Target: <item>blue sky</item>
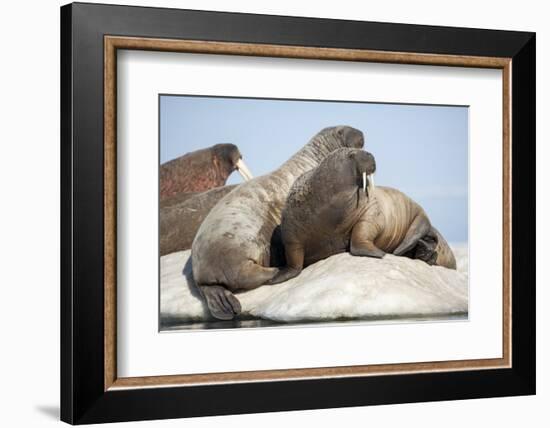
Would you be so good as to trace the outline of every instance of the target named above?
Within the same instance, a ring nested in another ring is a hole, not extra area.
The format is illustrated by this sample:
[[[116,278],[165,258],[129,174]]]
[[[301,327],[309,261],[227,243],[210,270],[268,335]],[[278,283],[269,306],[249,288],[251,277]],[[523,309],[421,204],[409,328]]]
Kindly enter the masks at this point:
[[[439,106],[338,102],[183,96],[162,95],[160,99],[160,162],[162,163],[191,151],[221,143],[232,143],[237,145],[254,176],[265,174],[277,168],[324,127],[338,125],[349,125],[360,129],[365,135],[365,149],[374,155],[377,163],[376,184],[394,187],[404,192],[424,207],[433,223],[450,242],[466,242],[468,235],[468,108],[461,106]],[[229,184],[243,181],[235,171],[228,180]]]

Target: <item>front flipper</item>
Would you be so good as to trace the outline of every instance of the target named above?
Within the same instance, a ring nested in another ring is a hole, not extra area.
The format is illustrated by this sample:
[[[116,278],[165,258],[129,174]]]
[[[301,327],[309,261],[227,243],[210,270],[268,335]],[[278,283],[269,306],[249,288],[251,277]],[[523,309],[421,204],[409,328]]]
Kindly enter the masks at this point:
[[[355,256],[362,256],[378,258],[383,258],[386,253],[382,250],[377,247],[372,241],[362,241],[360,244],[352,242],[350,250],[350,253]]]
[[[377,238],[379,228],[375,223],[367,221],[358,221],[352,229],[350,248],[350,253],[355,256],[362,256],[378,258],[383,258],[386,253],[375,245],[373,241]]]
[[[242,311],[240,303],[236,297],[228,290],[225,287],[216,285],[204,285],[199,287],[203,296],[204,296],[210,312],[212,316],[220,320],[231,320]]]

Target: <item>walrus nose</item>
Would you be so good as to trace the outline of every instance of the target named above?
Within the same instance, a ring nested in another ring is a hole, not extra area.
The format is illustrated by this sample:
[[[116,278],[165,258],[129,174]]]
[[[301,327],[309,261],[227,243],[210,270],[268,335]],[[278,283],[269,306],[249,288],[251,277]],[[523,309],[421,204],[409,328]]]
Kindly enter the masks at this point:
[[[376,169],[376,163],[374,157],[371,153],[364,151],[359,151],[356,155],[356,160],[358,164],[358,169],[362,176],[362,188],[364,192],[368,195],[374,190],[374,173]]]
[[[361,172],[365,172],[368,174],[373,174],[376,170],[376,162],[374,156],[370,153],[362,150],[356,152],[355,157],[354,155],[357,165],[357,169]]]
[[[363,148],[364,144],[364,136],[363,132],[359,130],[354,128],[350,128],[350,134],[351,134],[348,139],[350,143],[350,147],[355,148]]]
[[[240,159],[236,162],[235,166],[238,171],[241,175],[245,181],[251,180],[253,177],[252,173],[250,171],[242,159]]]

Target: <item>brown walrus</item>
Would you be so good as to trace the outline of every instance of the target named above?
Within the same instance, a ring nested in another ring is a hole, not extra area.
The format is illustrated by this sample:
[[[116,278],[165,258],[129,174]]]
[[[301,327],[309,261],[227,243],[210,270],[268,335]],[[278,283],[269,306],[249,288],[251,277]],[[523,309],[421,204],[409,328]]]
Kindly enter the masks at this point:
[[[161,202],[160,213],[160,256],[175,252],[190,249],[194,238],[200,226],[213,207],[226,195],[238,186],[236,185],[218,187],[204,192],[185,193],[175,196]]]
[[[242,175],[245,181],[251,179],[252,175],[243,161],[239,149],[234,144],[219,144],[208,148],[195,151],[169,161],[160,166],[160,201],[183,193],[200,192],[225,185],[227,179],[232,172],[236,170]]]
[[[194,279],[204,297],[212,315],[219,319],[231,319],[241,311],[240,303],[232,293],[241,290],[248,290],[258,287],[273,277],[279,269],[271,266],[272,248],[271,244],[276,228],[280,223],[282,211],[289,191],[294,181],[304,173],[317,166],[325,157],[338,148],[347,147],[361,148],[365,142],[361,131],[347,126],[338,126],[324,129],[314,136],[306,145],[279,168],[271,173],[246,182],[224,197],[211,211],[201,225],[192,245],[192,266]]]
[[[291,188],[282,216],[281,231],[287,264],[267,283],[272,284],[280,283],[298,275],[304,267],[335,254],[348,251],[354,255],[382,258],[387,252],[395,254],[427,259],[425,261],[456,269],[456,263],[452,252],[443,238],[432,226],[427,215],[419,205],[400,191],[385,187],[374,187],[373,177],[376,167],[374,156],[364,150],[343,148],[334,152],[320,163],[318,167],[302,175]],[[437,239],[437,249],[433,246]]]

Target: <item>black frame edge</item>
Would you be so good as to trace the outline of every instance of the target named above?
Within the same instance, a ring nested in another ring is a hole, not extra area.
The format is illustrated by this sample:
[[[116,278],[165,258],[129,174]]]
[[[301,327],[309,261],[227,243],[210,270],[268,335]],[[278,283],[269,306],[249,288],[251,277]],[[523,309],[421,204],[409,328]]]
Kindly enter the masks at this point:
[[[74,424],[325,408],[535,394],[535,373],[535,83],[535,33],[467,29],[261,15],[239,14],[93,4],[71,4],[61,8],[61,420]],[[179,38],[259,43],[306,45],[388,50],[388,46],[404,43],[408,50],[431,53],[466,54],[513,57],[512,110],[512,166],[514,174],[512,202],[521,209],[513,210],[513,280],[512,310],[513,326],[513,367],[509,369],[333,379],[316,379],[282,382],[103,391],[103,289],[98,290],[103,278],[103,40],[104,34],[166,38]],[[377,33],[396,34],[389,42]],[[215,24],[205,29],[204,23],[212,20]],[[413,34],[420,39],[405,42]],[[281,25],[286,31],[275,31]]]
[[[525,389],[531,394],[536,394],[536,33],[531,33],[529,38],[512,60],[512,225],[512,358],[513,366],[525,383]]]
[[[72,323],[73,319],[72,282],[72,153],[72,76],[72,5],[68,4],[60,8],[60,21],[61,25],[60,38],[60,126],[61,141],[60,150],[61,163],[60,184],[61,188],[60,199],[60,222],[61,237],[60,248],[61,252],[60,265],[61,288],[60,315],[61,330],[60,341],[60,371],[61,375],[60,396],[60,417],[63,422],[74,423],[73,406],[74,402],[73,389],[72,339],[73,335]]]
[[[506,57],[512,57],[520,51],[533,33],[522,31],[512,31],[476,28],[452,27],[431,25],[362,21],[342,19],[314,18],[306,17],[172,8],[76,2],[72,4],[76,13],[87,16],[90,22],[99,22],[102,16],[112,19],[116,16],[125,21],[119,31],[109,32],[113,35],[161,38],[177,38],[182,29],[178,24],[179,19],[185,27],[186,39],[197,40],[226,41],[248,43],[259,43],[264,34],[272,31],[275,24],[280,24],[279,30],[271,44],[344,48],[372,49],[382,51],[395,51],[394,44],[402,45],[401,52],[436,53],[443,54]],[[201,21],[211,20],[214,31],[204,31],[201,27]],[[156,19],[165,23],[162,36],[155,31]],[[139,22],[141,27],[138,31],[128,31],[122,27],[130,27]],[[150,14],[151,20],[144,19],[144,14]],[[425,37],[428,32],[432,33],[430,38]],[[207,36],[214,33],[219,37]],[[456,43],[460,39],[460,45]]]

